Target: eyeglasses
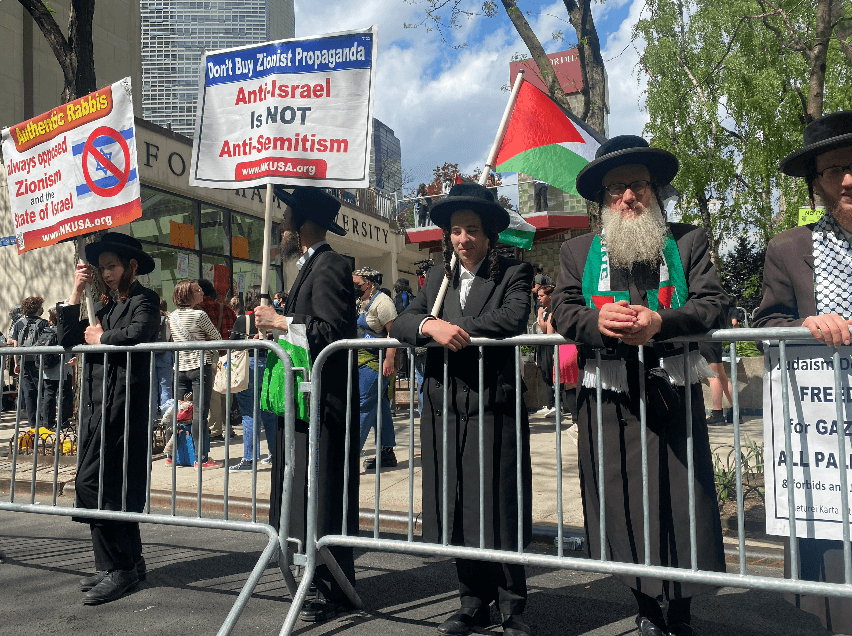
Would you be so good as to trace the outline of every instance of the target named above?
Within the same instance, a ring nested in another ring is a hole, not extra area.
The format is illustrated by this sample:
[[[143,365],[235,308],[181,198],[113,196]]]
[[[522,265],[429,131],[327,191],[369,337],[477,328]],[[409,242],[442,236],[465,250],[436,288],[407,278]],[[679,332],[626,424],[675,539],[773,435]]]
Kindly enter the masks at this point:
[[[626,191],[629,188],[634,194],[639,195],[643,194],[650,185],[650,181],[646,180],[637,180],[628,184],[622,183],[614,183],[604,188],[609,195],[613,197],[621,197]]]
[[[821,171],[818,171],[817,174],[826,179],[835,181],[840,180],[848,173],[852,175],[852,164],[844,166],[831,166]]]

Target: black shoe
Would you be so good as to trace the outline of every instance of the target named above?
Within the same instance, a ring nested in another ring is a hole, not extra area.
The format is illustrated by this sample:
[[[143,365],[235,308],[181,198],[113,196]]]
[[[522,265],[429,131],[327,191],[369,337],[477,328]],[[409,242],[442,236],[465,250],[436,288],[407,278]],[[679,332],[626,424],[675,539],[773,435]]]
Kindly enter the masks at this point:
[[[385,468],[388,467],[396,467],[398,462],[394,452],[394,448],[383,448],[381,452],[381,467]]]
[[[115,570],[107,574],[96,586],[86,593],[83,599],[83,603],[87,605],[95,605],[110,602],[119,598],[134,587],[140,582],[135,568],[130,570]]]
[[[722,426],[726,424],[725,419],[721,411],[712,411],[710,417],[708,417],[706,422],[708,426]]]
[[[210,441],[224,441],[224,434],[218,434],[220,435],[212,436],[210,437]]]
[[[503,615],[503,620],[502,624],[504,636],[530,636],[532,632],[531,628],[526,623],[520,615]]]
[[[302,621],[311,622],[324,622],[333,619],[338,615],[346,611],[343,605],[332,601],[324,600],[314,600],[305,604],[299,613],[299,617]]]
[[[80,580],[80,590],[83,592],[87,592],[95,587],[108,575],[108,571],[98,571],[94,574]],[[136,564],[136,570],[139,582],[145,581],[147,577],[147,571],[144,557],[140,557]]]
[[[474,610],[473,614],[469,613],[473,608],[463,608],[439,625],[437,629],[439,633],[446,634],[450,636],[463,636],[469,633],[473,627],[487,627],[490,623],[490,607],[486,605]]]
[[[691,626],[685,623],[677,623],[679,624],[672,625],[667,628],[667,636],[694,636],[695,633]]]
[[[655,624],[649,619],[640,615],[636,617],[636,622],[639,636],[666,636],[666,634]]]

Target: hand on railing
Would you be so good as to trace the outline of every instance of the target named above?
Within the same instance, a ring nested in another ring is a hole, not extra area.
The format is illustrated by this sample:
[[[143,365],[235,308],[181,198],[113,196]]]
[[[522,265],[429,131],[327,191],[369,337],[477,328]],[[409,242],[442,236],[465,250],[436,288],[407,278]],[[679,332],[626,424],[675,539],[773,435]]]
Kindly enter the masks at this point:
[[[830,346],[837,347],[844,345],[849,345],[852,341],[850,334],[849,326],[852,325],[852,320],[846,320],[841,316],[837,314],[824,314],[826,315],[810,316],[804,320],[803,326],[809,329],[814,338]]]

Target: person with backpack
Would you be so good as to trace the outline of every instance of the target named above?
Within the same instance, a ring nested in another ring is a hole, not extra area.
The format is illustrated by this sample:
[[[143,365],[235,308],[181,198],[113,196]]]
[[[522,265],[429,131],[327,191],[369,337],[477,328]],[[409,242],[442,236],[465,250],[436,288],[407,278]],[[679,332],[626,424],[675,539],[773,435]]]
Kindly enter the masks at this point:
[[[38,412],[39,359],[37,355],[15,356],[15,373],[19,375],[20,380],[19,390],[23,395],[24,403],[21,407],[26,409],[28,422],[31,428],[36,428],[38,423]],[[16,324],[14,330],[16,347],[31,347],[38,346],[38,341],[41,334],[48,326],[48,322],[42,318],[44,299],[38,295],[24,299],[21,303],[21,308],[23,316]]]

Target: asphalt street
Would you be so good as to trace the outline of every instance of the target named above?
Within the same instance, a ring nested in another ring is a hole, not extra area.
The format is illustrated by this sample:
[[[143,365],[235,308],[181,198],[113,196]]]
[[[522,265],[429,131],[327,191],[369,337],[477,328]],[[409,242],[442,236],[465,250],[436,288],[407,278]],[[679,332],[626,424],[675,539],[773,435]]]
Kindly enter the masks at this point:
[[[0,636],[143,634],[216,634],[265,544],[263,536],[254,534],[142,524],[149,579],[124,598],[103,606],[83,606],[77,580],[93,571],[93,560],[88,528],[62,517],[1,511],[0,516],[0,544],[7,554],[0,566]],[[452,561],[373,552],[357,552],[357,585],[367,610],[349,614],[321,626],[297,621],[295,634],[395,635],[436,636],[436,626],[457,608],[455,571]],[[635,633],[635,603],[629,589],[614,577],[543,568],[528,568],[529,599],[526,615],[535,635],[617,636]],[[797,610],[775,593],[725,588],[715,594],[698,597],[693,601],[693,624],[699,636],[828,636],[815,617]],[[268,567],[234,630],[234,635],[277,635],[290,604],[278,567]],[[532,551],[552,553],[553,545],[533,544]],[[754,573],[778,577],[778,568],[762,568]],[[499,626],[481,633],[501,633]]]

